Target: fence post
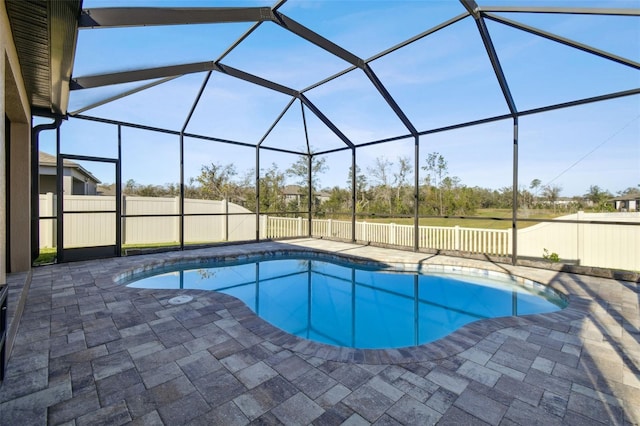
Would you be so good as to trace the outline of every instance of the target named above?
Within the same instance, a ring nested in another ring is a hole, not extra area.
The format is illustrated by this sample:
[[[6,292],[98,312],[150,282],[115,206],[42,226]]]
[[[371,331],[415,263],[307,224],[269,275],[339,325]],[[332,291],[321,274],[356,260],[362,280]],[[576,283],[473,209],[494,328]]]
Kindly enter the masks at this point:
[[[222,220],[222,241],[228,241],[229,235],[229,219],[228,215],[229,211],[228,200],[223,198],[222,203],[222,213],[225,213],[221,216]]]
[[[513,229],[511,228],[509,228],[507,234],[507,241],[506,254],[508,255],[512,254],[512,246],[513,248],[512,241],[512,237]],[[521,241],[520,238],[519,241]]]
[[[362,235],[361,237],[362,241],[368,241],[368,235],[367,222],[363,220],[361,230],[362,228]]]
[[[394,245],[396,244],[396,224],[394,223],[390,223],[388,227],[388,232],[389,236],[388,240],[389,244]]]
[[[461,243],[460,232],[461,234],[460,226],[458,225],[457,224],[454,228],[454,250],[459,251],[460,251]]]
[[[178,197],[180,196],[174,197],[174,214],[178,215],[173,222],[174,228],[174,241],[180,243],[180,197]],[[186,229],[186,225],[185,223],[185,227]]]
[[[259,235],[260,239],[268,237],[268,227],[267,229],[268,223],[268,216],[266,215],[261,215],[260,218],[260,224]]]
[[[332,227],[332,219],[328,219],[327,222],[327,236],[331,237],[333,236]]]
[[[128,244],[127,243],[127,218],[123,216],[127,216],[127,196],[123,194],[122,196],[121,209],[121,241],[122,245]]]
[[[298,217],[297,226],[297,236],[302,236],[303,234],[303,221],[302,217]]]
[[[56,247],[56,219],[50,219],[45,221],[46,227],[44,228],[48,231],[42,235],[46,237],[44,242],[44,246],[54,248]],[[47,192],[45,198],[44,209],[41,209],[40,216],[54,216],[54,210],[56,205],[56,201],[52,192]]]
[[[577,224],[577,247],[576,256],[578,265],[584,263],[584,240],[585,242],[584,235],[584,224]],[[584,211],[577,211],[577,221],[584,221]]]

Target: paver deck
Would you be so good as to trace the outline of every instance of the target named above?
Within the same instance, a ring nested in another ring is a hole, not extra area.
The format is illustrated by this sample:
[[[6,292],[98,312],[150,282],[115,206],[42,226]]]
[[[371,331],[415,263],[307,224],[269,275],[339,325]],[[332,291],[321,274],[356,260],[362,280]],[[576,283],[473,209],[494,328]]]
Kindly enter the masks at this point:
[[[311,424],[320,425],[467,424],[471,425],[640,424],[640,324],[638,284],[545,270],[312,239],[302,239],[283,242],[268,242],[47,266],[34,268],[28,297],[0,394],[0,425],[95,425],[100,424],[179,425]],[[279,330],[254,315],[242,302],[224,294],[193,290],[148,290],[127,288],[116,281],[124,274],[162,264],[212,257],[238,257],[260,252],[316,249],[396,264],[419,265],[445,265],[496,270],[545,283],[568,295],[569,306],[557,313],[477,321],[438,341],[418,347],[399,350],[359,350],[334,347],[302,340]],[[194,298],[189,304],[171,305],[167,300],[183,293]]]

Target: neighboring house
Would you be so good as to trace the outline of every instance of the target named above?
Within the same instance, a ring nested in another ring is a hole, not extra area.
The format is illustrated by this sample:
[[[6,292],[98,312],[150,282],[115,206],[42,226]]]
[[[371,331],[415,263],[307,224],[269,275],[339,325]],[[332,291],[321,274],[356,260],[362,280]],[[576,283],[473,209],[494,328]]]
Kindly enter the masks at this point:
[[[305,189],[298,185],[286,185],[282,192],[285,202],[286,203],[295,202],[299,207],[303,196],[306,195]],[[316,205],[320,205],[326,201],[330,198],[330,194],[325,191],[316,191],[315,194],[315,199]]]
[[[612,205],[616,211],[625,212],[635,212],[640,211],[640,194],[632,194],[628,195],[620,196],[609,200],[608,203]]]
[[[64,160],[63,165],[63,190],[66,195],[98,195],[97,187],[101,182],[90,172],[77,163],[70,160]],[[40,151],[39,154],[39,192],[42,194],[50,192],[56,194],[56,168],[57,162],[56,157],[50,154]]]
[[[295,201],[297,205],[300,205],[304,190],[303,192],[302,188],[298,185],[286,185],[282,192],[286,204],[288,204]]]

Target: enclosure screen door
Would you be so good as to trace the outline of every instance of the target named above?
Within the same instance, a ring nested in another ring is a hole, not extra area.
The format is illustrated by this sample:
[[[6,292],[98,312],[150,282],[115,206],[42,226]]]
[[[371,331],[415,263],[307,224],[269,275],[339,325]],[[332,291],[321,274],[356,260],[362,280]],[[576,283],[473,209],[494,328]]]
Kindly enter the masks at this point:
[[[65,262],[119,256],[121,251],[120,223],[121,225],[120,203],[121,195],[119,177],[119,161],[115,159],[59,154],[57,162],[57,193],[63,195],[57,199],[57,252],[58,262]],[[98,169],[101,176],[113,176],[114,185],[99,187],[100,181],[96,176]]]

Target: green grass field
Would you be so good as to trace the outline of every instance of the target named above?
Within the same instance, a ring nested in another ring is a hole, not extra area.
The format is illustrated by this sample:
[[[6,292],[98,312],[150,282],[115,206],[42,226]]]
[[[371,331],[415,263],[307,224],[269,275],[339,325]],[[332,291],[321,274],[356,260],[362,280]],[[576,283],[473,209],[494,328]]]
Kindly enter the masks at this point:
[[[485,219],[436,218],[419,218],[419,225],[424,226],[435,226],[450,227],[457,226],[469,228],[498,229],[510,229],[512,213],[510,209],[479,209],[474,213],[473,217],[480,217]],[[567,213],[553,213],[552,211],[540,210],[525,212],[519,212],[519,218],[552,219],[563,215]],[[413,218],[380,218],[371,217],[367,218],[358,218],[357,221],[363,221],[381,223],[392,223],[408,225],[413,225]],[[519,229],[535,225],[537,222],[518,222]],[[493,218],[503,219],[505,220],[497,220]]]

